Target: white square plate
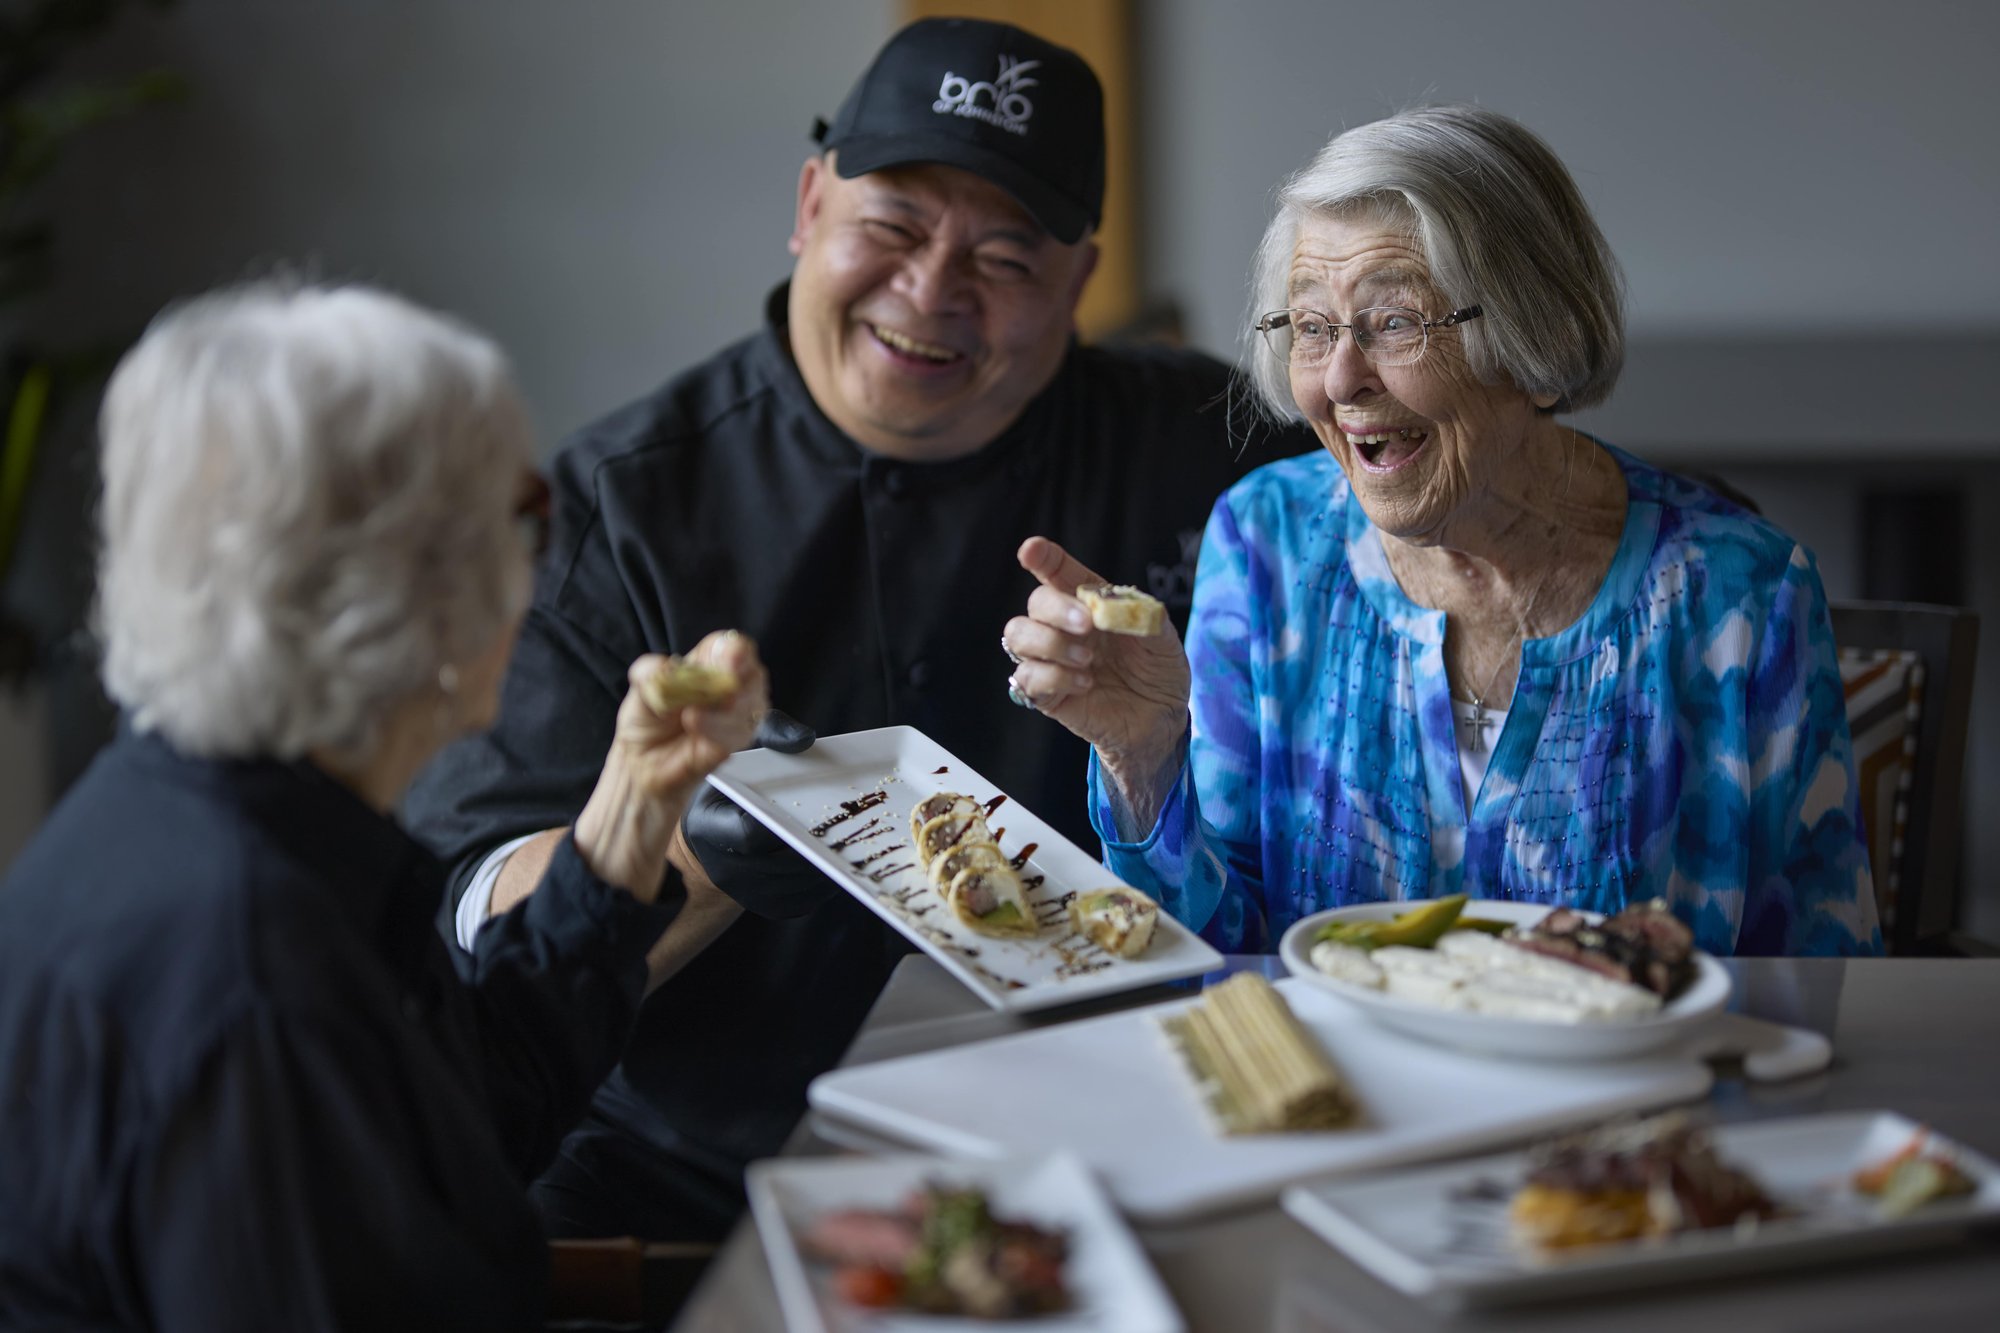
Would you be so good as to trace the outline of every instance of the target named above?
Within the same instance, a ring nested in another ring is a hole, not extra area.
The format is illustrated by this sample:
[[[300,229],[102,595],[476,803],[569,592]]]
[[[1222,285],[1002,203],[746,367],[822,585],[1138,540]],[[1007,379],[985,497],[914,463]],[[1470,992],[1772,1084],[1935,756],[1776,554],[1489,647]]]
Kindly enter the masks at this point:
[[[1497,1303],[1656,1284],[1672,1280],[1760,1270],[1917,1246],[2000,1215],[2000,1173],[1991,1161],[1935,1134],[1930,1145],[1949,1152],[1978,1185],[1974,1195],[1933,1202],[1902,1218],[1881,1218],[1873,1201],[1847,1187],[1853,1172],[1890,1156],[1908,1142],[1919,1126],[1890,1112],[1846,1112],[1716,1127],[1710,1133],[1722,1159],[1751,1172],[1773,1198],[1796,1213],[1741,1234],[1725,1228],[1599,1246],[1551,1259],[1515,1248],[1506,1232],[1506,1200],[1521,1181],[1528,1156],[1519,1152],[1426,1169],[1292,1187],[1283,1197],[1284,1210],[1386,1283],[1410,1294],[1455,1303]]]
[[[1147,951],[1133,959],[1112,956],[1070,930],[1065,911],[1068,895],[1122,883],[1099,862],[920,731],[905,726],[821,738],[799,756],[760,749],[734,754],[708,779],[998,1010],[1028,1011],[1213,971],[1224,964],[1220,954],[1163,911]],[[990,819],[1003,851],[1020,860],[1042,929],[1036,938],[1015,940],[980,936],[954,920],[921,871],[909,846],[909,814],[919,800],[943,790],[958,791],[994,808]]]
[[[1392,1164],[1492,1149],[1565,1126],[1697,1099],[1709,1091],[1713,1074],[1704,1062],[1674,1051],[1646,1060],[1560,1064],[1481,1058],[1411,1038],[1371,1022],[1349,1004],[1288,977],[1276,986],[1306,1030],[1327,1052],[1361,1104],[1363,1117],[1353,1126],[1326,1132],[1223,1136],[1212,1130],[1181,1062],[1160,1029],[1160,1018],[1185,1011],[1187,1003],[1155,1005],[827,1072],[811,1082],[807,1096],[829,1138],[845,1123],[929,1150],[970,1158],[1001,1159],[1060,1148],[1082,1157],[1126,1214],[1145,1223],[1178,1222],[1224,1208],[1273,1201],[1287,1184],[1322,1174],[1371,1172]]]
[[[790,1333],[937,1333],[1019,1327],[1047,1333],[1180,1333],[1184,1323],[1135,1239],[1076,1158],[1060,1156],[967,1164],[926,1156],[783,1160],[754,1163],[747,1172],[749,1197]],[[831,1268],[805,1260],[798,1239],[824,1213],[847,1208],[894,1208],[917,1187],[931,1181],[986,1189],[996,1214],[1066,1231],[1070,1250],[1064,1275],[1076,1307],[1062,1314],[1005,1322],[863,1311],[842,1303],[831,1289]]]

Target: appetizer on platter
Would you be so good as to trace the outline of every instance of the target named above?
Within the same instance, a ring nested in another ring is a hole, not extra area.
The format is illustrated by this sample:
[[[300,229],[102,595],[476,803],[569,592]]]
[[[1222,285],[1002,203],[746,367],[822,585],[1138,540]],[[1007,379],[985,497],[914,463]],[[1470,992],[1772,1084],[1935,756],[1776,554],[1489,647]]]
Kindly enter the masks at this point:
[[[1090,612],[1094,627],[1100,631],[1142,637],[1159,634],[1165,626],[1165,609],[1163,603],[1133,586],[1103,584],[1078,587],[1077,595]]]
[[[975,868],[998,870],[1011,867],[1011,863],[994,841],[969,841],[961,842],[931,859],[928,868],[929,881],[941,896],[946,896],[953,881],[960,872]]]
[[[669,655],[658,670],[640,681],[642,698],[655,713],[668,714],[689,706],[712,707],[728,701],[739,689],[739,681],[732,671]]]
[[[916,803],[912,811],[913,846],[932,884],[958,920],[979,934],[1002,937],[1030,937],[1039,931],[1023,880],[1013,863],[1001,852],[980,804],[958,793],[939,792]]]
[[[861,1307],[986,1318],[1020,1318],[1059,1312],[1071,1306],[1063,1272],[1069,1243],[1064,1233],[1022,1221],[997,1218],[983,1190],[930,1185],[914,1194],[897,1210],[849,1209],[822,1215],[800,1240],[807,1254],[836,1266],[835,1287],[844,1300]]]
[[[1555,1139],[1534,1150],[1526,1180],[1514,1196],[1507,1213],[1516,1240],[1533,1251],[1546,1252],[1717,1227],[1747,1228],[1780,1215],[1780,1209],[1751,1175],[1719,1159],[1705,1130],[1681,1111],[1615,1123]]]
[[[1069,903],[1068,914],[1073,929],[1109,953],[1122,957],[1136,957],[1144,952],[1151,940],[1158,917],[1157,904],[1143,893],[1125,886],[1114,887],[1078,893]]]
[[[1387,921],[1336,921],[1324,928],[1309,955],[1314,968],[1340,981],[1438,1007],[1537,1021],[1569,1023],[1630,1020],[1652,1016],[1687,984],[1694,972],[1692,934],[1658,901],[1631,907],[1593,926],[1577,913],[1560,907],[1532,927],[1511,930],[1502,923],[1464,919],[1464,894],[1424,903]]]
[[[1004,937],[1032,937],[1040,932],[1021,877],[1004,859],[999,865],[986,864],[972,866],[955,873],[944,891],[944,896],[957,919],[979,934]]]
[[[955,808],[922,823],[917,830],[914,847],[926,868],[939,856],[961,845],[976,843],[997,843],[995,838],[982,813],[975,808],[971,813]]]
[[[922,827],[933,820],[948,815],[956,815],[984,820],[984,808],[970,797],[956,792],[940,791],[917,802],[912,807],[910,818],[910,830],[913,843],[920,842]]]
[[[1197,1001],[1176,1015],[1160,1018],[1160,1026],[1186,1069],[1212,1122],[1225,1134],[1234,1135],[1342,1128],[1356,1118],[1356,1105],[1327,1054],[1298,1021],[1280,994],[1260,975],[1246,971],[1207,989]]]

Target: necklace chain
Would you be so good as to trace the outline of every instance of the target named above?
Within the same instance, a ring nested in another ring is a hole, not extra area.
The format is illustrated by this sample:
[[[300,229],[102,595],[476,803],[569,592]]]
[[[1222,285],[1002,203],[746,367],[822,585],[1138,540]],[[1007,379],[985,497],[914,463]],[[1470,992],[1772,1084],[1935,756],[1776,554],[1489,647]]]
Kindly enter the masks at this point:
[[[1469,729],[1467,745],[1475,751],[1481,746],[1484,728],[1488,721],[1486,698],[1492,694],[1494,686],[1516,646],[1524,648],[1526,639],[1532,632],[1531,619],[1535,604],[1542,589],[1547,584],[1545,579],[1537,582],[1517,619],[1518,626],[1516,639],[1503,650],[1482,691],[1474,692],[1468,682],[1466,689],[1471,696],[1472,712],[1462,723]]]
[[[1546,583],[1546,579],[1538,581],[1531,591],[1527,602],[1517,617],[1517,631],[1514,641],[1505,647],[1489,675],[1483,690],[1474,693],[1468,681],[1466,688],[1476,709],[1482,710],[1511,654],[1517,646],[1524,647],[1525,640],[1533,634],[1531,620],[1537,599]]]
[[[1468,683],[1467,690],[1476,711],[1481,713],[1485,706],[1485,698],[1490,695],[1500,673],[1506,663],[1509,651],[1513,650],[1516,644],[1509,644],[1500,656],[1488,678],[1484,690],[1473,691]],[[1521,643],[1525,637],[1517,634],[1516,643]]]
[[[1524,649],[1526,641],[1534,632],[1532,618],[1537,601],[1551,579],[1548,573],[1535,583],[1517,618],[1517,630],[1513,641],[1505,646],[1488,674],[1484,687],[1475,692],[1468,681],[1463,684],[1472,706],[1472,713],[1460,723],[1472,729],[1469,744],[1476,748],[1480,744],[1483,727],[1488,723],[1487,701],[1510,659],[1518,649]],[[1563,497],[1568,498],[1574,479],[1575,454],[1580,441],[1576,431],[1572,427],[1564,452],[1564,474]],[[1467,674],[1474,670],[1468,661]]]

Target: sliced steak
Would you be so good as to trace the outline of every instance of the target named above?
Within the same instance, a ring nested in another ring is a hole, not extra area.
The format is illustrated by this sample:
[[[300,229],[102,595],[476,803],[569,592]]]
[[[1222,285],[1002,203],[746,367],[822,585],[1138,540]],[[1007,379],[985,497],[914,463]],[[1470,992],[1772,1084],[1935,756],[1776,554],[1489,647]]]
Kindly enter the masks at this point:
[[[868,1209],[848,1209],[821,1215],[801,1239],[805,1250],[815,1257],[839,1264],[865,1265],[900,1272],[920,1242],[920,1225],[914,1217]]]

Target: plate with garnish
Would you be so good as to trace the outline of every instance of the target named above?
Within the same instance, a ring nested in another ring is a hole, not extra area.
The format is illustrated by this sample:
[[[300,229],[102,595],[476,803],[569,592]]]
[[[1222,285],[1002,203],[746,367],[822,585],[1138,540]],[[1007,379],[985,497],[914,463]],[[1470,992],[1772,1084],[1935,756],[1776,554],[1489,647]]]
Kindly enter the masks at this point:
[[[1009,794],[919,730],[902,726],[824,737],[796,756],[758,748],[732,755],[708,780],[998,1010],[1029,1011],[1214,971],[1224,964],[1219,953]]]
[[[1497,1304],[1719,1276],[1932,1245],[2000,1215],[2000,1168],[1981,1155],[1890,1111],[1839,1112],[1711,1128],[1683,1113],[1614,1122],[1542,1142],[1525,1151],[1426,1168],[1296,1186],[1282,1197],[1286,1212],[1383,1281],[1413,1296],[1454,1304]]]
[[[1611,917],[1534,904],[1465,899],[1463,895],[1426,901],[1364,904],[1313,914],[1295,923],[1280,941],[1279,954],[1292,975],[1361,1009],[1371,1019],[1409,1035],[1487,1055],[1542,1060],[1611,1060],[1637,1057],[1690,1041],[1722,1014],[1732,990],[1730,975],[1715,958],[1694,948],[1688,930],[1659,903],[1640,904]]]
[[[752,1164],[747,1179],[749,1198],[789,1329],[795,1333],[861,1330],[937,1333],[1025,1322],[1040,1333],[1180,1333],[1184,1322],[1134,1237],[1087,1171],[1072,1157],[1060,1155],[969,1164],[930,1156],[781,1160]]]

